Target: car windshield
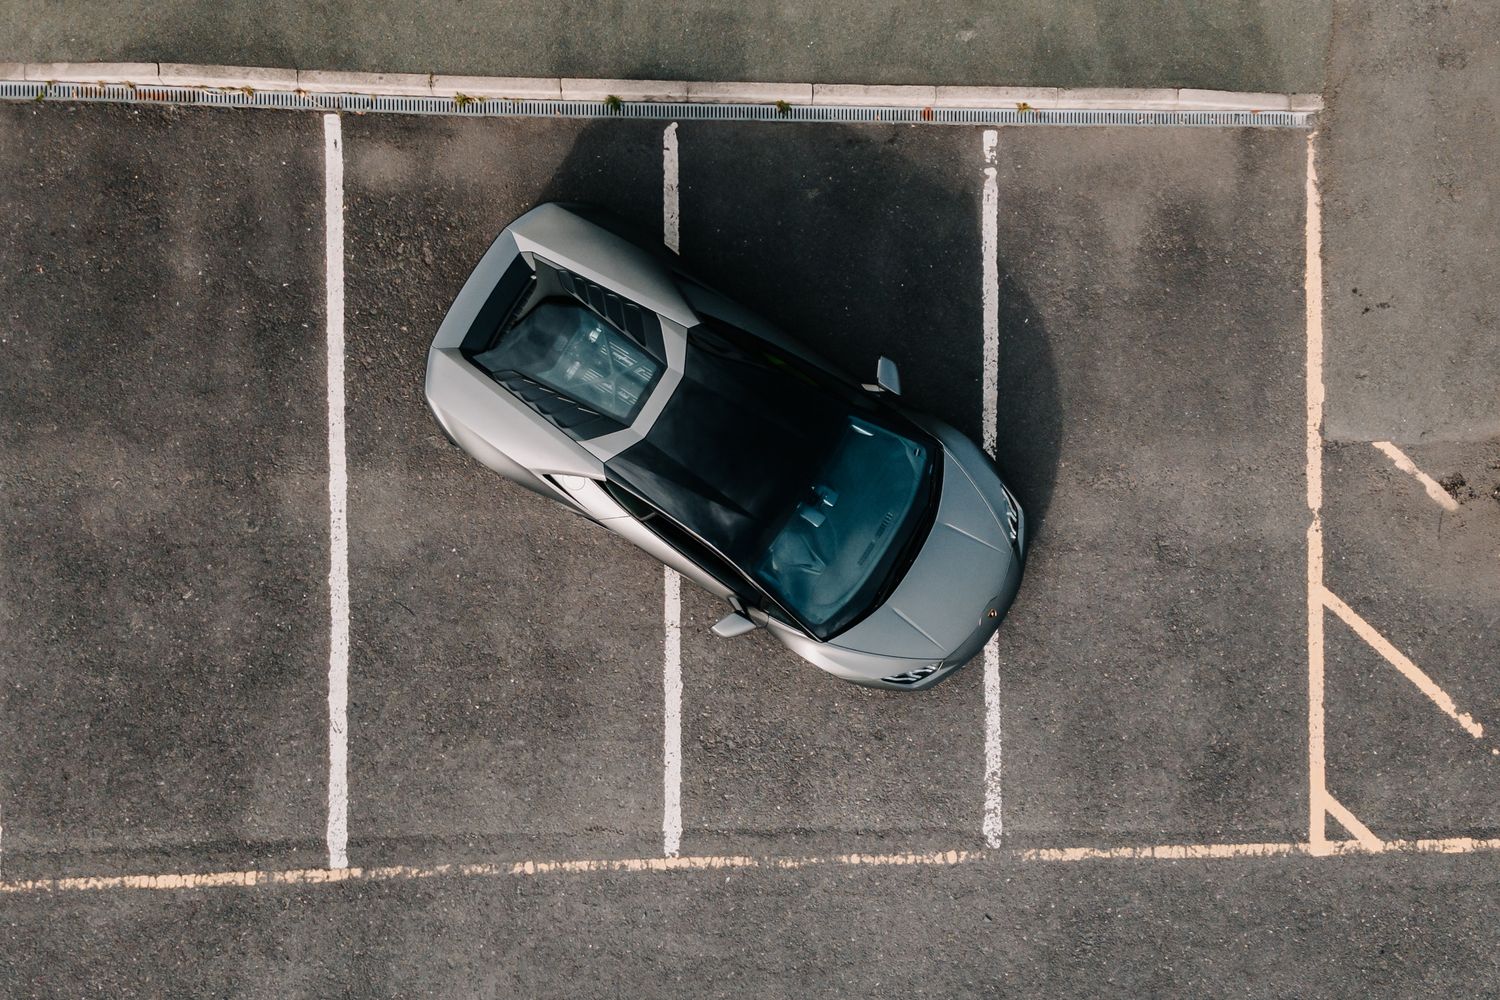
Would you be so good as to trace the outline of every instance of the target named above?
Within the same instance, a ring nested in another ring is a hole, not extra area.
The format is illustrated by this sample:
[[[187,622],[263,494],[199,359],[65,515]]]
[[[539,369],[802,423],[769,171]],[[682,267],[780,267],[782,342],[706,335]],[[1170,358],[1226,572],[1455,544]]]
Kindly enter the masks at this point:
[[[749,334],[711,321],[690,331],[682,379],[644,439],[606,462],[610,477],[643,497],[719,552],[811,633],[825,640],[854,623],[880,598],[931,505],[935,445],[922,431],[862,393]]]
[[[840,617],[856,596],[869,589],[877,570],[881,568],[922,488],[929,457],[925,446],[858,417],[850,417],[838,446],[784,517],[752,571],[755,579],[783,605],[818,632]]]

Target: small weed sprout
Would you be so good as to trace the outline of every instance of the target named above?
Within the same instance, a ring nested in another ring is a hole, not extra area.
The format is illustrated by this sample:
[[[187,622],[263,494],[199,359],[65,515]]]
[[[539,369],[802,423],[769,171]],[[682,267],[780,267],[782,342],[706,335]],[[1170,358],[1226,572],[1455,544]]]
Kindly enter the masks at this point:
[[[791,108],[790,104],[784,100],[777,100],[774,106],[779,116],[786,117],[789,115]]]
[[[620,113],[623,103],[619,97],[614,95],[607,95],[603,102],[606,110],[612,114],[616,114]]]

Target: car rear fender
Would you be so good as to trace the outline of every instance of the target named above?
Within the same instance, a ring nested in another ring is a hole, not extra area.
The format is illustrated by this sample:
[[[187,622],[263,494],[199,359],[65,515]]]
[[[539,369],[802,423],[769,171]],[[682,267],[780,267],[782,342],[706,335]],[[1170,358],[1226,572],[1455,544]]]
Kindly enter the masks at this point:
[[[557,266],[562,267],[627,297],[639,305],[686,327],[696,325],[697,318],[660,261],[630,242],[556,204],[544,204],[534,209],[510,225],[509,230],[520,251],[533,253]]]

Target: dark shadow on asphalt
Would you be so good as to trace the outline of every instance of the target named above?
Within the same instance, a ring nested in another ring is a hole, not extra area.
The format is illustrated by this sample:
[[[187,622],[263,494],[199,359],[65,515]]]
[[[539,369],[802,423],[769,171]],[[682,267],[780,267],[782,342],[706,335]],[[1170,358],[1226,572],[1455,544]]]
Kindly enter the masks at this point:
[[[900,365],[905,405],[947,421],[977,441],[982,440],[981,162],[979,132],[971,129],[686,122],[679,125],[681,252],[688,269],[717,289],[765,316],[861,381],[872,381],[877,356],[888,355]],[[1063,424],[1052,352],[1041,317],[1001,260],[997,465],[1026,508],[1033,540],[1042,529],[1054,485]],[[662,234],[661,198],[640,200],[647,180],[637,174],[662,167],[617,155],[623,139],[638,150],[644,122],[598,121],[585,127],[545,191],[544,199],[592,203],[618,215],[649,242]]]

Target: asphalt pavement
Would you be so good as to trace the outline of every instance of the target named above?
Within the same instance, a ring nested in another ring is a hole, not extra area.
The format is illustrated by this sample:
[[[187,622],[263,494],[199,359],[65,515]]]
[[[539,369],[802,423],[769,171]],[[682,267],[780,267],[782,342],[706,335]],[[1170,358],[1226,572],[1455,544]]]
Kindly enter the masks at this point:
[[[0,413],[0,670],[0,990],[10,995],[697,996],[1417,996],[1493,990],[1500,708],[1492,677],[1500,615],[1500,458],[1491,213],[1481,94],[1500,79],[1486,12],[1380,7],[1338,12],[1330,109],[1311,140],[1321,181],[1325,361],[1312,366],[1306,291],[1309,133],[1296,129],[1009,127],[993,139],[970,127],[689,122],[678,125],[680,250],[689,265],[858,375],[893,356],[909,399],[978,438],[984,429],[985,171],[994,169],[998,334],[997,459],[1035,520],[1026,582],[999,635],[1000,784],[986,785],[987,693],[978,661],[927,695],[863,691],[828,678],[757,634],[721,641],[706,632],[722,609],[689,587],[682,593],[682,845],[690,870],[664,865],[662,569],[605,532],[500,481],[444,442],[421,402],[422,355],[444,310],[496,231],[540,200],[592,200],[655,232],[665,220],[662,123],[346,115],[342,118],[350,599],[348,852],[359,878],[326,883],[330,560],[323,116],[42,103],[0,105]],[[1315,373],[1328,393],[1316,456],[1328,606],[1317,673],[1308,636],[1307,389]],[[1348,822],[1327,817],[1326,836],[1408,844],[1380,854],[1307,855],[1315,755]],[[170,889],[195,872],[291,872],[296,883]],[[161,875],[160,889],[27,880]],[[997,849],[982,832],[991,805],[1004,822]],[[1393,39],[1422,36],[1420,61]]]
[[[454,0],[399,5],[379,0],[341,0],[335,3],[267,5],[237,0],[209,4],[172,0],[149,5],[113,0],[88,3],[0,1],[0,61],[149,61],[467,75],[854,83],[1109,87],[1198,87],[1231,90],[1310,93],[1319,91],[1330,23],[1330,0],[1301,5],[1290,0],[1109,3],[1098,0],[1010,0],[996,4],[966,0],[825,4],[693,0],[683,3],[476,3]]]
[[[62,872],[130,864],[299,864],[321,854],[319,810],[326,723],[319,666],[326,662],[328,547],[320,207],[287,193],[319,189],[323,167],[316,119],[286,115],[227,130],[211,117],[123,111],[34,115],[6,106],[4,279],[5,645],[7,719],[48,719],[35,727],[7,727],[0,758],[5,776],[8,871]],[[184,852],[181,829],[202,830],[205,839]]]
[[[1492,96],[1500,91],[1500,11],[1486,5],[1336,4],[1327,111],[1320,125],[1325,218],[1327,358],[1325,531],[1329,540],[1327,585],[1482,720],[1500,711],[1493,671],[1500,648],[1500,277],[1500,189],[1490,152],[1500,139]],[[1329,634],[1329,781],[1345,788],[1370,826],[1407,831],[1464,817],[1483,836],[1500,829],[1495,768],[1500,759],[1492,732],[1477,740],[1456,727],[1428,728],[1431,705],[1409,700],[1410,687],[1383,660],[1335,621]],[[1442,505],[1373,444],[1399,448],[1452,498]]]

